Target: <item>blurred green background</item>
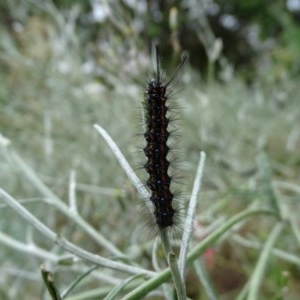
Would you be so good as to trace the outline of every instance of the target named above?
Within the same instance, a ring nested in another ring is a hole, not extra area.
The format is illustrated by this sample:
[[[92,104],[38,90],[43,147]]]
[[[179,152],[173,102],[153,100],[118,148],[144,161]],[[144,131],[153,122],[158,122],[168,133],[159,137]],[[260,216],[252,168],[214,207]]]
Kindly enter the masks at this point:
[[[300,102],[298,94],[300,71],[300,1],[232,0],[222,1],[202,0],[170,1],[139,0],[42,1],[0,0],[0,131],[2,144],[8,141],[10,145],[1,147],[0,172],[0,186],[18,200],[51,228],[89,251],[105,256],[107,253],[55,208],[48,205],[44,198],[9,154],[16,153],[56,195],[67,203],[70,173],[75,171],[78,207],[81,214],[92,226],[130,256],[133,244],[144,249],[134,261],[147,268],[150,263],[151,248],[146,242],[144,225],[138,212],[141,200],[110,150],[93,128],[95,122],[104,127],[116,142],[132,166],[139,169],[144,160],[141,150],[143,140],[135,135],[143,132],[141,106],[144,88],[153,71],[153,56],[151,52],[155,43],[160,45],[163,69],[168,76],[180,61],[183,50],[189,52],[189,61],[172,86],[178,105],[180,134],[178,144],[183,178],[180,186],[185,204],[190,194],[200,151],[206,151],[207,158],[196,220],[200,228],[208,226],[217,220],[231,216],[253,203],[270,204],[270,187],[288,215],[298,217],[300,196]],[[234,299],[251,276],[261,248],[269,233],[275,221],[259,216],[241,226],[210,249],[210,259],[206,267],[220,299]],[[47,299],[39,272],[39,266],[45,259],[11,248],[2,237],[0,251],[0,299]],[[285,255],[274,255],[269,263],[259,299],[298,299],[300,274],[298,262],[284,258],[299,256],[299,244],[291,230],[286,230],[276,246]],[[26,244],[35,244],[53,253],[62,255],[63,251],[46,240],[6,206],[0,202],[0,231]],[[51,266],[62,289],[70,283],[83,269],[74,265],[68,267],[57,264]],[[192,271],[188,273],[187,288],[192,299],[208,299]],[[92,277],[75,290],[74,294],[100,287],[108,288],[114,283]],[[142,179],[148,178],[141,169],[137,170]],[[73,299],[103,299],[99,296]],[[158,296],[146,299],[164,299]]]

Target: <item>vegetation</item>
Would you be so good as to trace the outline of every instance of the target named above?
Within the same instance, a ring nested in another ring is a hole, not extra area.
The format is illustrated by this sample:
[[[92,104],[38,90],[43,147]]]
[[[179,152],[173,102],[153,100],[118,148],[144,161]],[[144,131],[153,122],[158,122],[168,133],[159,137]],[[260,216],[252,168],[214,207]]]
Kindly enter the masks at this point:
[[[144,1],[90,1],[13,1],[0,1],[0,147],[1,151],[0,168],[0,299],[20,299],[175,299],[174,284],[160,242],[150,234],[141,211],[145,210],[141,192],[120,166],[101,129],[105,128],[143,182],[146,176],[140,167],[144,159],[139,147],[143,141],[135,135],[143,131],[140,120],[143,88],[152,69],[150,49],[155,39],[162,45],[162,62],[167,74],[177,64],[184,48],[190,53],[190,60],[173,88],[178,105],[180,133],[178,141],[183,179],[179,186],[183,195],[182,204],[188,208],[197,169],[202,175],[201,185],[187,260],[184,286],[190,299],[298,299],[300,233],[297,212],[299,208],[300,136],[298,84],[299,68],[299,28],[296,11],[282,10],[282,1],[273,1],[271,6],[261,1],[252,1],[253,7],[240,4],[248,1],[207,1],[219,9],[215,16],[201,1]],[[243,26],[228,30],[216,27],[216,19],[229,14]],[[185,245],[178,238],[172,246],[177,258]],[[255,43],[247,44],[245,32],[256,34]],[[201,150],[202,166],[197,168]],[[274,23],[280,27],[274,34]],[[98,132],[92,127],[99,123]]]

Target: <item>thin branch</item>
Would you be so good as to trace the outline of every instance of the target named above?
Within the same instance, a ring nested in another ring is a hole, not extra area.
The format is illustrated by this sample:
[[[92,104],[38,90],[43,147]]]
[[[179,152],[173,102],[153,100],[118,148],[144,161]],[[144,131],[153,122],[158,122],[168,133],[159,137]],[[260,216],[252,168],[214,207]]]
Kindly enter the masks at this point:
[[[119,271],[134,274],[144,274],[149,277],[156,275],[156,273],[142,269],[137,267],[133,267],[125,264],[113,261],[91,253],[78,247],[70,242],[64,238],[60,237],[54,232],[41,222],[32,214],[12,197],[2,189],[0,187],[0,195],[4,201],[8,205],[20,215],[24,219],[29,223],[35,227],[45,237],[49,239],[63,248],[68,252],[73,254],[81,258],[94,264],[98,265]]]
[[[71,212],[75,213],[73,214],[78,214],[77,204],[76,193],[76,173],[73,169],[70,174],[69,185],[69,205]]]
[[[9,236],[2,232],[0,232],[0,242],[14,249],[43,259],[49,261],[53,262],[57,262],[60,261],[61,257],[40,248],[33,244],[26,244],[19,241]]]
[[[62,300],[63,299],[67,297],[68,295],[80,282],[81,281],[90,274],[96,269],[98,268],[98,266],[94,266],[90,268],[83,274],[80,274],[61,295]]]
[[[41,269],[42,278],[43,278],[45,285],[48,291],[51,296],[52,300],[62,300],[62,298],[61,298],[58,290],[54,281],[53,273],[47,270],[46,269],[44,265],[41,265],[40,269]]]
[[[27,177],[33,184],[46,198],[48,203],[54,206],[64,214],[70,219],[76,223],[79,227],[87,233],[101,246],[106,249],[110,252],[117,256],[123,257],[125,255],[118,249],[109,241],[97,231],[77,213],[75,213],[60,199],[42,182],[36,174],[15,152],[11,151],[10,154],[13,159],[21,169]]]
[[[94,127],[103,138],[111,149],[114,154],[128,177],[131,181],[144,200],[148,208],[152,213],[153,210],[152,203],[149,201],[150,195],[149,193],[143,184],[135,173],[122,153],[116,144],[110,136],[105,129],[104,129],[99,125],[95,124]]]
[[[200,191],[201,183],[205,161],[206,156],[204,152],[201,152],[197,171],[196,176],[194,182],[192,193],[185,223],[184,227],[184,231],[182,239],[182,244],[181,248],[178,262],[179,266],[179,268],[182,279],[184,278],[185,267],[188,250],[189,243],[191,236],[196,208],[199,191]]]

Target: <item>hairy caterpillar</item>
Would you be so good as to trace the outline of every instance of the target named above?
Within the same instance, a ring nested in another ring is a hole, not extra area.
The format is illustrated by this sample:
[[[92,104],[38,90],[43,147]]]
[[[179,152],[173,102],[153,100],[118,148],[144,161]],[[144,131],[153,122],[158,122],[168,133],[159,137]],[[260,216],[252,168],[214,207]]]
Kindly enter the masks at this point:
[[[168,101],[170,97],[170,93],[169,88],[171,83],[179,71],[186,62],[188,58],[186,54],[182,56],[182,61],[168,81],[164,80],[160,66],[159,48],[156,44],[155,48],[156,54],[156,71],[155,78],[151,80],[147,85],[144,95],[145,123],[145,130],[144,137],[147,145],[143,148],[147,161],[144,166],[148,174],[148,179],[146,183],[151,192],[150,200],[154,206],[154,215],[157,226],[162,229],[169,227],[174,225],[174,217],[176,210],[172,205],[174,194],[171,190],[171,186],[172,178],[169,174],[170,160],[168,156],[170,149],[168,143],[170,135],[169,124],[170,120],[169,113],[169,106]]]

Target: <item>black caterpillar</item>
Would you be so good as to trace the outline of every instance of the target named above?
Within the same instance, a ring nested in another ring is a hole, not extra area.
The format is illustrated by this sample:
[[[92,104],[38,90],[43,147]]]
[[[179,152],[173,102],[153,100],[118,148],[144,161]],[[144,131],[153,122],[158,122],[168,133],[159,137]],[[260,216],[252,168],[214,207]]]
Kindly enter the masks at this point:
[[[151,80],[147,86],[144,94],[145,120],[146,130],[144,134],[146,145],[143,150],[147,158],[147,162],[144,166],[149,176],[147,181],[147,185],[151,191],[151,195],[150,199],[154,205],[154,214],[157,226],[163,229],[168,227],[174,225],[174,216],[176,211],[172,204],[174,196],[171,190],[171,185],[172,177],[168,174],[170,163],[168,156],[170,149],[168,145],[168,141],[170,134],[168,127],[170,120],[168,116],[169,105],[167,103],[170,93],[168,90],[169,85],[175,77],[179,70],[186,62],[188,57],[184,55],[180,64],[167,83],[164,82],[160,66],[159,48],[156,45],[156,78]]]

